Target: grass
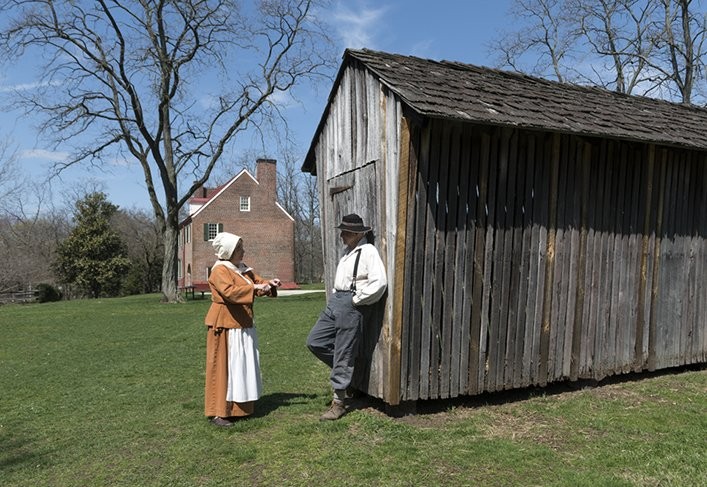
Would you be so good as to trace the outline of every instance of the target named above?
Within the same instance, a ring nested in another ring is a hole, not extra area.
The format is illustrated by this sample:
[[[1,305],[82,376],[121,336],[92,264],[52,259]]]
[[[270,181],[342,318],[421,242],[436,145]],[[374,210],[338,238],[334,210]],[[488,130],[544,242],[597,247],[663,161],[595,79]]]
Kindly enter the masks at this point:
[[[299,289],[304,290],[324,290],[325,286],[323,282],[320,282],[316,283],[299,283],[298,285]]]
[[[645,375],[585,389],[562,387],[483,396],[462,400],[421,402],[417,415],[394,419],[384,414],[379,400],[358,399],[354,410],[337,423],[318,422],[329,398],[327,371],[304,347],[305,338],[325,301],[322,293],[259,300],[256,305],[265,391],[254,417],[223,430],[210,426],[203,416],[204,315],[209,301],[199,299],[179,305],[162,305],[157,296],[0,306],[0,486],[76,486],[405,485],[680,486],[707,485],[707,370],[703,367]]]

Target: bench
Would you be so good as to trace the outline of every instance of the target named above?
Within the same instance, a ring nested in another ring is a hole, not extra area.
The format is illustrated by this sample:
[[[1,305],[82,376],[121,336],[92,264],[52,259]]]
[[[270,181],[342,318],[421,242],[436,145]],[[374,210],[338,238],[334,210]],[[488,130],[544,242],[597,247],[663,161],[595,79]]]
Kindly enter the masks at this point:
[[[207,288],[199,287],[192,285],[188,286],[184,286],[179,288],[180,292],[184,293],[185,297],[191,296],[191,299],[194,300],[195,298],[195,292],[200,292],[201,296],[201,300],[206,295],[204,294],[210,290]]]

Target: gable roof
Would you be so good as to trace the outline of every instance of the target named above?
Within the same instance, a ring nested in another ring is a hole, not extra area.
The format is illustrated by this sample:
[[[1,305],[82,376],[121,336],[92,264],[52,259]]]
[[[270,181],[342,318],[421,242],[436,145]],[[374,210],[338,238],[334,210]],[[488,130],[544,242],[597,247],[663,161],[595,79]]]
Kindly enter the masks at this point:
[[[345,69],[350,63],[359,62],[412,109],[422,116],[497,125],[630,140],[703,150],[707,150],[707,109],[643,97],[621,94],[603,89],[556,82],[520,74],[455,62],[432,60],[362,49],[345,51],[342,66],[329,99],[330,104]],[[316,171],[313,149],[327,117],[328,106],[313,138],[312,145],[302,167],[303,171]]]
[[[188,201],[203,204],[192,214],[191,214],[180,223],[180,227],[188,223],[214,201],[236,181],[244,174],[250,177],[256,184],[260,184],[257,180],[247,169],[243,169],[226,183],[216,188],[216,189],[212,195],[207,197],[193,197]]]
[[[191,214],[180,223],[180,227],[181,227],[189,223],[224,192],[242,176],[247,175],[254,182],[258,185],[261,183],[246,169],[242,169],[240,172],[224,184],[214,189],[214,193],[210,196],[206,197],[193,197],[188,201],[203,204],[192,214]],[[294,221],[294,217],[279,203],[275,200],[275,204],[290,220]]]

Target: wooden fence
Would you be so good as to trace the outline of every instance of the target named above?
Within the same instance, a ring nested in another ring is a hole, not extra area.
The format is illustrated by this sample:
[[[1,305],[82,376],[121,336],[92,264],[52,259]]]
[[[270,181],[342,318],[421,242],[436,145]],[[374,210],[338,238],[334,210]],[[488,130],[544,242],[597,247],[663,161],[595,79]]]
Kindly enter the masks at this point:
[[[401,334],[401,398],[405,400],[452,397],[582,378],[602,378],[611,374],[657,369],[707,360],[707,154],[621,141],[455,123],[434,120],[423,127],[412,127],[410,155],[411,180],[407,216],[405,280]]]
[[[0,304],[19,303],[36,302],[38,298],[37,291],[17,291],[15,292],[0,292]]]

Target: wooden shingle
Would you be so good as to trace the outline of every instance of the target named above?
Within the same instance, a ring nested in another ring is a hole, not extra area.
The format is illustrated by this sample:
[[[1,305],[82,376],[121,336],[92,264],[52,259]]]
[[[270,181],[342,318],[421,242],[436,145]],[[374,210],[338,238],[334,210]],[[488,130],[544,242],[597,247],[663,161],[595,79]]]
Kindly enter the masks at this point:
[[[350,62],[359,62],[402,100],[407,105],[422,116],[591,136],[604,137],[696,149],[707,150],[707,109],[643,97],[631,96],[597,88],[560,83],[534,77],[456,62],[438,61],[363,49],[345,51],[342,69]],[[314,168],[308,157],[302,169]]]

